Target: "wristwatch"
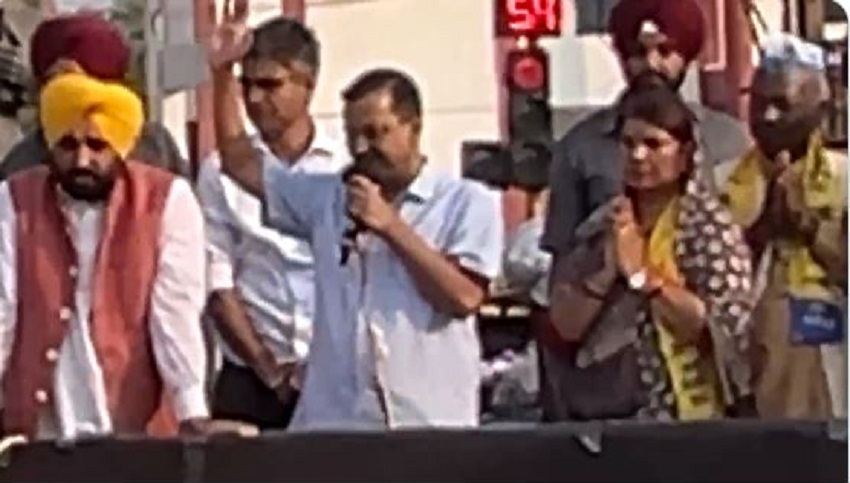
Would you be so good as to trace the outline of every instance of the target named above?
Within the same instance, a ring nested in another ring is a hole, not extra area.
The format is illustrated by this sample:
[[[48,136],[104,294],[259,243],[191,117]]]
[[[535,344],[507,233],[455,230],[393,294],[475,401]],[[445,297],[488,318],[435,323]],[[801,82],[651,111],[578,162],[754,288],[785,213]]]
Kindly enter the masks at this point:
[[[626,281],[629,288],[634,291],[641,292],[645,289],[648,282],[648,274],[646,268],[642,268],[628,276]]]
[[[660,293],[663,285],[660,280],[656,279],[652,281],[657,283],[651,283],[649,271],[645,268],[642,268],[629,276],[626,281],[629,289],[636,292],[640,293],[649,298],[653,298]]]

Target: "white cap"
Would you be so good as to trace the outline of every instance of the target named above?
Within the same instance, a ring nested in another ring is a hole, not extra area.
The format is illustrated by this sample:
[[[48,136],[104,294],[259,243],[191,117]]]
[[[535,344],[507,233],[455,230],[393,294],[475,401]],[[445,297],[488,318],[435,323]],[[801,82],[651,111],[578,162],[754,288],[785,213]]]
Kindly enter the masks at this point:
[[[823,48],[815,44],[806,41],[796,36],[786,33],[771,34],[761,45],[761,57],[760,67],[770,69],[776,69],[794,67],[799,67],[821,71],[825,71],[825,52]]]

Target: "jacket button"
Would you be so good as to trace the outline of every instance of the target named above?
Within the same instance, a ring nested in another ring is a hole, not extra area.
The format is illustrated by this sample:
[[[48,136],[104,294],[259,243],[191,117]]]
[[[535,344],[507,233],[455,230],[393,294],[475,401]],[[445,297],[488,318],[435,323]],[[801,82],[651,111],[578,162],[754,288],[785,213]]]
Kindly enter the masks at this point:
[[[68,321],[71,319],[72,313],[71,309],[67,307],[63,307],[60,311],[59,316],[61,321]]]
[[[38,403],[43,404],[47,402],[48,400],[48,395],[46,391],[42,390],[37,390],[35,393],[35,399]]]
[[[45,356],[48,362],[55,362],[59,359],[59,354],[57,350],[53,348],[51,348],[46,351]]]
[[[71,266],[69,269],[69,275],[73,278],[75,278],[77,276],[78,272],[78,268],[75,266]]]

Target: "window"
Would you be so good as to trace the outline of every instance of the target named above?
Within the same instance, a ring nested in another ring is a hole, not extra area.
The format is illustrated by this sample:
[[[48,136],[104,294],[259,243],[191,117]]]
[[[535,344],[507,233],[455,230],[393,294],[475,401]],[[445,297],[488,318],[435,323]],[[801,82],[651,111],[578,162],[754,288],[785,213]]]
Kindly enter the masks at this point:
[[[600,34],[607,33],[609,13],[618,0],[573,0],[575,5],[576,19],[576,35]]]

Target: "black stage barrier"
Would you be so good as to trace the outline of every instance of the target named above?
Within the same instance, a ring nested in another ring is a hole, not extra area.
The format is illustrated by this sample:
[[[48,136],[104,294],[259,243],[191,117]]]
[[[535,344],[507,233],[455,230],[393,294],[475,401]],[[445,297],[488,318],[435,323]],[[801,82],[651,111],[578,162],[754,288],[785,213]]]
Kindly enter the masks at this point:
[[[13,448],[4,458],[0,482],[60,481],[99,482],[169,482],[321,481],[336,482],[351,481],[578,482],[635,481],[669,482],[847,482],[847,456],[846,423],[773,423],[750,421],[728,421],[684,424],[613,423],[602,425],[559,425],[467,431],[418,431],[386,433],[323,433],[270,435],[250,440],[218,439],[199,441],[113,439],[81,442],[64,448],[47,442]]]

